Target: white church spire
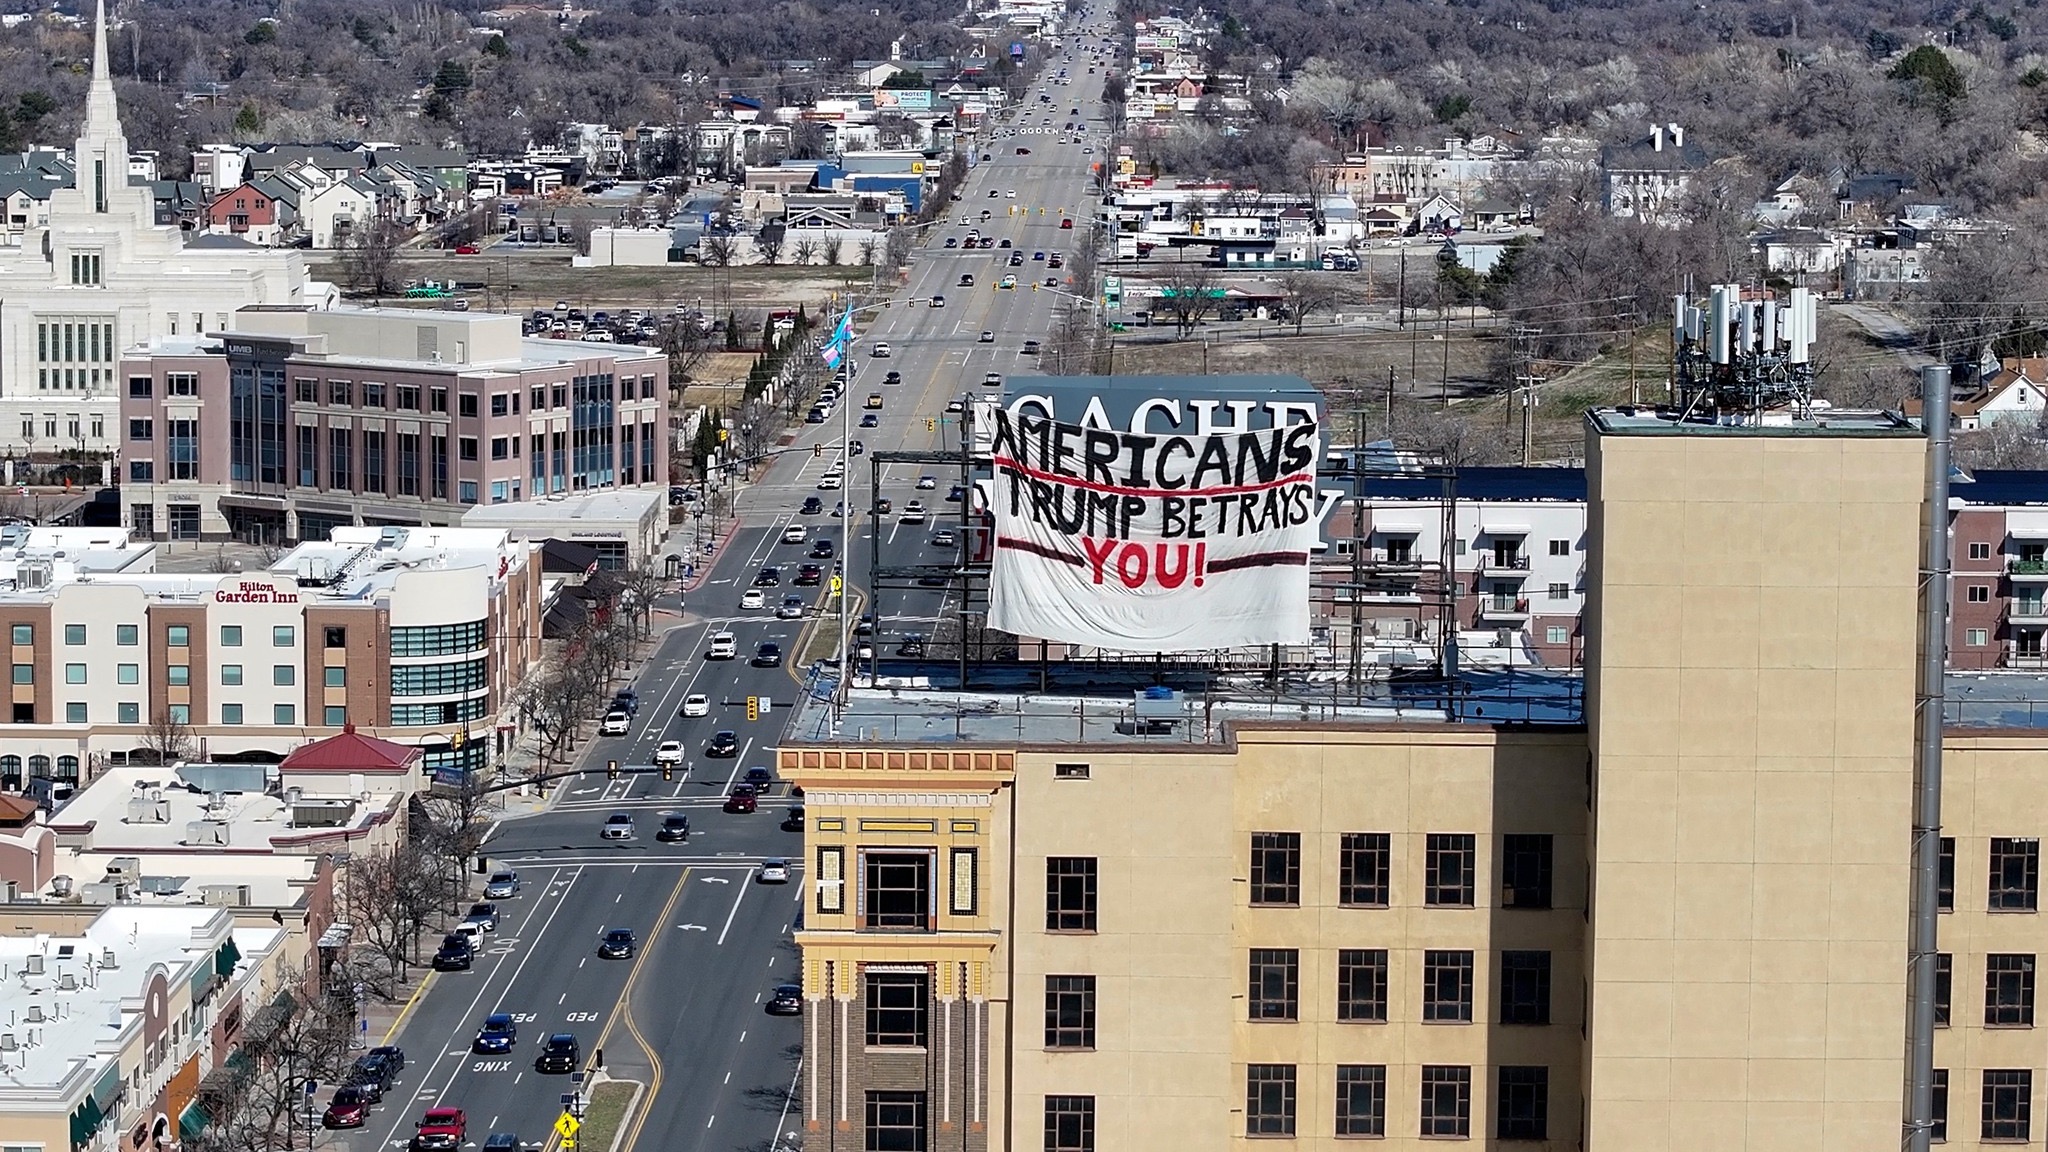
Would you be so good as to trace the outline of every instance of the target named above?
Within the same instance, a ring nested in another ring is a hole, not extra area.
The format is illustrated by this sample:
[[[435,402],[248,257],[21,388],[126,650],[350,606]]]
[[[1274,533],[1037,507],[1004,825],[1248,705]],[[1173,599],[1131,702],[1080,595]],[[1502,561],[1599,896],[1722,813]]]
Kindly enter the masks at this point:
[[[126,186],[128,164],[127,145],[119,118],[116,97],[110,75],[105,0],[97,0],[95,14],[94,57],[85,118],[74,156],[77,169],[77,184],[87,195],[93,211],[106,212],[113,189]]]

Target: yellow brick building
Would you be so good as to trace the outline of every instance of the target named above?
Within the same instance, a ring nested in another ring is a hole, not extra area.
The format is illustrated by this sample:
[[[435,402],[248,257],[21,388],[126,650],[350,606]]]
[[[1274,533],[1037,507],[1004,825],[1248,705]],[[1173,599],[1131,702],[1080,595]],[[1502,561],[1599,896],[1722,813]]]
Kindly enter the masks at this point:
[[[1410,1149],[1449,1138],[1505,1147],[1641,1151],[1878,1149],[1899,1142],[1904,1061],[1918,564],[1925,440],[1883,416],[1763,430],[1688,426],[1599,412],[1589,419],[1588,643],[1582,720],[1560,725],[1448,718],[1232,723],[1219,741],[1061,743],[1049,728],[1040,739],[794,743],[779,750],[781,775],[806,789],[805,1062],[799,1100],[811,1149],[1221,1150],[1271,1138],[1324,1149],[1363,1137]],[[2032,732],[1951,731],[1945,836],[1955,844],[1943,936],[1949,1025],[1936,1044],[1949,1145],[2039,1140],[2030,1100],[2048,1057],[2031,1032],[2040,831],[2048,821],[2048,739]]]

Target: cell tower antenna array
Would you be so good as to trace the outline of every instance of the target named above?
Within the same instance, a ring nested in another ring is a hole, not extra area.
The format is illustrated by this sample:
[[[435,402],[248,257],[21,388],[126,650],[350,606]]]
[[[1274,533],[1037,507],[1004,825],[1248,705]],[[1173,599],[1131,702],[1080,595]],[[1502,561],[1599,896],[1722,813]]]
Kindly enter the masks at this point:
[[[1710,419],[1718,423],[1755,424],[1769,411],[1789,408],[1793,417],[1808,417],[1814,405],[1812,348],[1817,330],[1817,305],[1809,289],[1797,288],[1782,302],[1766,293],[1746,300],[1739,284],[1712,285],[1703,307],[1684,294],[1675,296],[1672,331],[1674,354],[1673,401],[1681,419]]]

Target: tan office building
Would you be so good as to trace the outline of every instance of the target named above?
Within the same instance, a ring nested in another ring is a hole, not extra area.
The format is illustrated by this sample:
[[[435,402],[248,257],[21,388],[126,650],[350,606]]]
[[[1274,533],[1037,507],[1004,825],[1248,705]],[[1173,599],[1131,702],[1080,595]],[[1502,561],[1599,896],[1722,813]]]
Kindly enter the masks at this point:
[[[959,731],[945,743],[849,741],[784,746],[779,769],[806,789],[805,1066],[798,1099],[811,1149],[1202,1150],[1274,1138],[1319,1148],[1368,1137],[1411,1148],[1446,1139],[1516,1147],[1615,1150],[1843,1150],[1897,1147],[1902,1129],[1918,562],[1926,443],[1895,419],[1834,415],[1828,425],[1735,430],[1599,412],[1589,420],[1590,552],[1584,702],[1562,724],[1389,714],[1334,722],[1237,722],[1212,739],[1061,741],[1020,706],[1006,742]],[[1942,931],[1945,1030],[1937,1040],[1939,1136],[1952,1146],[2039,1140],[2030,1101],[2048,1053],[2032,1036],[2041,829],[2048,821],[2048,731],[1951,731],[1945,837],[1954,844]],[[892,731],[854,717],[846,732]]]

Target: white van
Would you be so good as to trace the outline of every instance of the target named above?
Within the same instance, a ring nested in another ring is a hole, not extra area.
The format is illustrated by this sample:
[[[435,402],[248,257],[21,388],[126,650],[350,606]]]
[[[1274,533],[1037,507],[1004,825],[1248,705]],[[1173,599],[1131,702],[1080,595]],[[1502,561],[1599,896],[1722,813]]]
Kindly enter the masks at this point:
[[[719,631],[711,636],[706,659],[727,660],[736,658],[736,637],[731,631]]]

